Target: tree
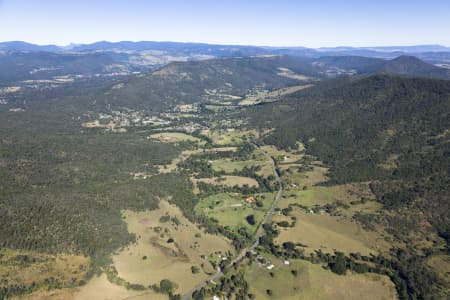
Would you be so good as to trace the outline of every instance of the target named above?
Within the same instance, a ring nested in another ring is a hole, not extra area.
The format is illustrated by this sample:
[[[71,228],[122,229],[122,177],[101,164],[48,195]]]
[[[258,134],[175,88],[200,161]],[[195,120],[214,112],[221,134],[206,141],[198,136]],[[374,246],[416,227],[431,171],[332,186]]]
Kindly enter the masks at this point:
[[[169,280],[168,279],[164,279],[160,281],[160,287],[159,285],[160,292],[168,294],[170,294],[172,293],[174,288],[174,284]]]
[[[329,264],[331,271],[332,271],[337,274],[341,275],[345,275],[346,273],[346,260],[344,254],[340,252],[336,252],[336,255],[334,256],[334,260],[330,263]]]
[[[256,222],[253,213],[252,215],[248,215],[246,218],[246,219],[248,223],[248,224],[253,225],[255,225]]]

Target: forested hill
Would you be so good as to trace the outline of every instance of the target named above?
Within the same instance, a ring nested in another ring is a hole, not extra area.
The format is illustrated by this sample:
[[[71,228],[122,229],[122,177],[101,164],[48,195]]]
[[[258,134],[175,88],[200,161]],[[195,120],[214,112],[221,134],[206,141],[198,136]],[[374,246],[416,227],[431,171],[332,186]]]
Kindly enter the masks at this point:
[[[146,75],[138,75],[114,87],[102,94],[94,96],[98,105],[116,107],[128,107],[160,111],[177,104],[186,104],[200,102],[211,92],[227,95],[245,95],[251,88],[260,87],[266,89],[276,89],[291,85],[298,84],[299,80],[279,75],[281,68],[286,68],[297,74],[312,77],[319,76],[310,63],[300,58],[293,58],[285,56],[275,56],[271,57],[257,57],[214,59],[201,61],[183,62],[172,63]]]
[[[305,144],[308,153],[317,157],[330,167],[330,184],[354,182],[368,182],[378,201],[383,205],[383,209],[373,214],[359,214],[356,220],[373,228],[384,228],[394,236],[391,257],[402,277],[406,278],[408,293],[427,299],[440,299],[438,290],[446,290],[445,285],[436,280],[433,272],[427,265],[427,259],[434,253],[448,253],[450,238],[450,188],[449,174],[450,158],[450,81],[440,80],[396,77],[385,75],[376,75],[371,77],[339,79],[319,84],[313,88],[285,97],[284,101],[258,106],[244,112],[241,117],[247,117],[254,126],[276,129],[263,141],[284,148],[295,147],[295,142],[299,140]],[[427,245],[427,239],[438,234],[441,238],[442,244]]]
[[[313,64],[318,68],[326,69],[337,68],[348,71],[352,71],[358,74],[382,74],[401,75],[415,77],[437,78],[444,79],[450,79],[450,70],[433,65],[425,62],[416,57],[412,56],[403,55],[390,60],[383,60],[385,59],[357,56],[327,56],[314,60]]]
[[[444,155],[448,149],[450,121],[449,115],[450,107],[450,81],[440,80],[395,77],[386,75],[375,75],[371,77],[339,79],[322,83],[311,88],[286,97],[284,101],[260,106],[251,110],[251,122],[260,126],[269,126],[277,129],[267,139],[281,147],[294,146],[297,140],[302,140],[310,151],[324,162],[333,166],[333,181],[342,182],[388,178],[401,178],[430,175],[440,171],[445,172],[443,161],[449,158]],[[397,157],[395,161],[397,168],[391,169],[381,166],[393,156]]]
[[[286,97],[285,101],[259,106],[245,113],[255,125],[263,127],[274,127],[275,131],[265,140],[281,147],[292,147],[298,139],[303,141],[309,152],[331,167],[331,180],[338,183],[357,181],[377,181],[386,182],[380,197],[387,207],[396,207],[420,205],[431,222],[444,237],[449,238],[450,221],[447,213],[449,208],[448,173],[450,162],[449,156],[450,100],[450,81],[440,80],[395,77],[384,75],[378,75],[357,79],[340,79],[322,83],[313,88]]]
[[[442,68],[426,63],[419,59],[413,56],[401,56],[389,61],[383,65],[380,71],[392,74],[405,75],[421,77],[425,77],[446,79],[450,79],[450,70]]]

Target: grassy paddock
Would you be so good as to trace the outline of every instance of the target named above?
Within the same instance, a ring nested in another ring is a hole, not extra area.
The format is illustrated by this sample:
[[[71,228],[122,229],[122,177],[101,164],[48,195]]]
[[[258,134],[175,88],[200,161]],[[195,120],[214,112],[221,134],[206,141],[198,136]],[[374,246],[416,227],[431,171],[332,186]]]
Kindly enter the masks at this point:
[[[355,252],[359,252],[366,255],[370,253],[376,254],[385,243],[379,235],[375,232],[368,232],[364,230],[356,223],[346,219],[340,219],[327,215],[319,215],[309,214],[296,210],[290,214],[296,217],[297,221],[294,227],[284,228],[280,228],[280,233],[275,241],[279,244],[289,241],[306,245],[305,250],[308,253],[320,248],[323,252],[333,253],[335,249],[346,253]],[[274,222],[286,221],[290,221],[290,217],[276,216]]]
[[[226,176],[217,177],[209,178],[201,178],[195,181],[198,182],[202,182],[215,185],[222,185],[230,187],[237,186],[241,186],[247,185],[250,187],[256,187],[258,186],[258,182],[254,179],[249,177],[237,176],[226,175]]]
[[[254,196],[258,199],[261,199],[264,207],[258,208],[245,202],[246,198],[242,195],[235,193],[223,193],[221,194],[217,194],[201,200],[195,208],[197,212],[218,220],[219,224],[230,227],[231,229],[236,230],[241,227],[247,228],[248,232],[252,233],[256,230],[259,223],[263,220],[265,211],[269,208],[271,203],[273,200],[273,194],[269,193],[263,193]],[[246,220],[246,215],[254,215],[256,223],[255,225],[250,225]]]
[[[289,266],[284,266],[282,262],[271,256],[267,256],[276,267],[270,271],[254,262],[247,270],[245,277],[250,286],[250,292],[256,296],[256,299],[285,299],[289,300],[300,299],[372,299],[376,300],[381,299],[397,299],[395,289],[393,283],[385,276],[370,274],[350,274],[343,276],[337,275],[328,270],[324,270],[320,265],[301,260],[292,260]],[[266,290],[270,288],[272,292],[272,296],[268,296]],[[298,272],[297,276],[293,276],[292,269]],[[268,273],[273,272],[273,277]]]
[[[52,277],[65,284],[71,284],[73,280],[77,282],[84,280],[89,270],[90,261],[88,257],[65,254],[52,255],[22,250],[16,250],[4,249],[0,251],[0,288],[9,285],[19,285],[30,286],[33,282],[38,286],[46,287],[45,279]]]
[[[158,133],[150,135],[149,138],[157,140],[162,142],[169,143],[175,143],[185,141],[198,142],[202,142],[202,140],[198,138],[184,133],[176,132],[160,132],[162,133]]]
[[[139,238],[137,243],[124,249],[113,256],[113,261],[120,277],[130,282],[146,285],[157,283],[163,279],[169,279],[178,285],[177,293],[184,293],[201,281],[207,278],[207,273],[214,272],[207,259],[202,259],[203,254],[206,258],[213,253],[233,252],[230,242],[225,238],[205,233],[184,217],[179,209],[165,201],[160,201],[160,209],[153,211],[137,212],[125,211],[123,215],[128,225],[128,230]],[[167,215],[179,220],[178,226],[172,219],[161,223],[160,218]],[[200,268],[200,272],[193,275],[190,268],[194,265]],[[167,242],[172,238],[174,242]]]

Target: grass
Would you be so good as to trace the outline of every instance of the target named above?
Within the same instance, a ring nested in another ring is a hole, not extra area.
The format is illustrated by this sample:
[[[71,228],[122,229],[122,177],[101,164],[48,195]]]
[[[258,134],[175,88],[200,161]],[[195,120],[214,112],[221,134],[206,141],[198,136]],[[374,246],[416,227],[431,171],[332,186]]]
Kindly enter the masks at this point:
[[[311,208],[318,206],[322,206],[335,203],[337,201],[348,205],[348,208],[341,207],[337,207],[336,210],[341,215],[351,218],[356,212],[365,213],[373,213],[381,209],[382,205],[374,200],[375,196],[371,192],[367,183],[354,183],[327,187],[323,186],[315,186],[309,187],[305,190],[291,187],[286,191],[287,198],[280,202],[279,208],[285,208],[292,204],[299,204]],[[368,200],[364,202],[360,202],[361,198]]]
[[[289,300],[297,299],[370,299],[397,299],[395,289],[393,284],[388,277],[374,274],[350,274],[343,276],[337,275],[329,271],[324,269],[319,265],[301,260],[291,260],[289,266],[285,266],[281,261],[271,256],[267,256],[276,267],[270,271],[254,263],[248,268],[245,276],[250,288],[250,292],[256,296],[256,299],[285,299]],[[266,291],[269,287],[273,293],[271,297],[267,295]],[[291,270],[297,270],[298,273],[297,277],[292,275]],[[274,276],[270,276],[269,272],[272,272]]]
[[[205,233],[184,217],[179,209],[165,201],[161,201],[159,210],[139,212],[124,211],[123,215],[128,225],[129,231],[138,237],[138,242],[122,250],[113,256],[114,265],[118,272],[118,276],[131,283],[136,283],[146,285],[157,283],[163,279],[169,279],[178,285],[177,293],[184,293],[203,280],[207,278],[207,273],[213,273],[214,271],[208,262],[207,257],[216,253],[233,252],[230,242],[225,238]],[[177,225],[171,221],[161,223],[160,218],[166,215],[177,218],[181,224]],[[192,274],[191,269],[193,265],[200,267],[201,272],[197,274]],[[173,239],[174,243],[168,243],[169,238]]]
[[[305,250],[308,254],[320,248],[323,252],[333,253],[335,249],[345,253],[356,252],[367,255],[370,253],[376,254],[381,246],[384,245],[383,240],[374,232],[368,232],[362,229],[358,224],[347,219],[340,219],[327,215],[320,215],[304,213],[298,210],[294,210],[291,215],[296,217],[296,223],[294,227],[285,228],[281,228],[279,236],[274,240],[279,244],[289,241],[306,245]],[[290,221],[290,217],[281,216],[274,217],[274,222],[286,221]]]
[[[207,153],[232,151],[236,151],[236,147],[218,147],[216,148],[206,149],[188,150],[182,151],[179,156],[173,159],[169,164],[163,165],[157,165],[159,173],[169,173],[175,171],[177,168],[177,164],[182,161],[186,160],[188,158],[192,155],[196,154]]]
[[[198,182],[202,182],[210,184],[218,185],[222,185],[230,187],[237,186],[241,186],[247,185],[250,187],[256,187],[258,186],[258,182],[254,179],[249,177],[225,175],[227,176],[225,176],[210,178],[201,178],[195,181]]]
[[[447,287],[448,286],[450,285],[450,257],[446,255],[434,255],[429,258],[427,262],[428,264],[433,270],[437,275],[440,280],[446,283]]]
[[[248,167],[256,166],[260,164],[260,162],[252,160],[240,161],[242,160],[234,160],[227,158],[223,159],[221,159],[212,161],[211,164],[214,171],[219,171],[217,172],[223,171],[227,173],[231,173],[235,171],[241,171],[244,167]]]
[[[100,275],[102,276],[95,276],[84,286],[77,288],[66,288],[54,290],[39,290],[30,294],[12,299],[29,300],[47,300],[51,299],[58,300],[83,300],[87,299],[106,300],[122,300],[126,299],[141,300],[149,299],[160,300],[166,300],[167,296],[162,294],[158,294],[152,291],[147,290],[145,291],[138,291],[127,289],[125,287],[113,284],[114,283],[109,282],[105,274]]]
[[[214,145],[219,146],[229,145],[232,146],[238,146],[242,144],[243,142],[243,133],[239,131],[228,131],[210,130],[206,130],[201,133],[206,136],[212,140]]]
[[[277,100],[278,97],[296,92],[301,90],[313,86],[308,84],[309,85],[298,85],[279,89],[271,91],[265,90],[259,90],[250,95],[246,95],[245,99],[239,102],[239,106],[246,106],[253,105],[264,102],[271,102]]]
[[[210,105],[205,105],[205,108],[214,112],[218,112],[222,110],[223,110],[223,106],[219,105],[214,105],[208,104]]]
[[[273,194],[269,193],[264,193],[255,195],[257,199],[261,199],[264,205],[260,208],[257,208],[252,205],[246,204],[244,196],[236,193],[222,193],[202,199],[195,208],[197,212],[216,219],[221,225],[230,227],[231,229],[236,230],[241,227],[246,227],[249,233],[253,233],[257,228],[259,223],[263,220],[265,212],[270,206],[273,200]],[[247,215],[254,215],[256,221],[256,225],[250,225],[246,220]]]
[[[44,288],[46,285],[44,281],[48,278],[53,277],[66,284],[71,284],[74,279],[76,282],[84,280],[89,270],[90,261],[88,257],[74,255],[64,254],[53,255],[22,250],[1,249],[0,252],[0,287],[11,285],[22,285],[29,286],[34,282],[37,286],[42,285]],[[28,260],[22,260],[20,259],[27,256]]]
[[[283,177],[284,182],[286,182],[289,186],[293,184],[297,186],[311,186],[316,185],[320,183],[325,182],[329,179],[327,176],[328,168],[320,166],[314,165],[311,166],[312,170],[301,172],[297,171],[300,165],[287,165],[285,166],[280,166],[282,170],[290,169],[291,171],[285,173]]]
[[[185,141],[198,142],[202,142],[202,140],[198,138],[184,133],[176,132],[161,132],[163,133],[158,133],[150,135],[150,138],[153,139],[163,142],[170,143],[175,143]]]
[[[112,284],[107,280],[106,275],[102,274],[101,276],[92,278],[88,283],[88,284],[78,289],[74,296],[74,300],[93,299],[104,300],[141,299],[139,300],[147,299],[151,299],[160,300],[167,299],[167,295],[160,294],[150,291],[137,291],[129,290],[124,287]]]
[[[278,149],[274,146],[268,145],[266,145],[261,147],[261,149],[277,160],[278,164],[291,164],[296,162],[300,160],[304,155],[299,151],[290,151],[280,150]]]
[[[212,169],[219,172],[222,171],[226,173],[231,173],[235,171],[241,171],[245,167],[249,168],[258,166],[261,167],[261,170],[257,172],[259,175],[266,176],[273,175],[273,168],[270,162],[264,154],[260,150],[256,150],[253,154],[251,159],[247,160],[235,160],[227,158],[216,160],[211,161]]]

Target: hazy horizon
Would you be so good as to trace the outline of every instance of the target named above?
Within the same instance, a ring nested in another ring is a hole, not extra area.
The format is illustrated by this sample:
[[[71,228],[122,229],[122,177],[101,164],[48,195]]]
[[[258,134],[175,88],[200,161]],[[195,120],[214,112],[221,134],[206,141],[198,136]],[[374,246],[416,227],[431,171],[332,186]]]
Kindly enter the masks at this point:
[[[51,44],[64,46],[71,44],[87,44],[99,41],[162,41],[185,42],[230,45],[242,45],[284,47],[306,47],[311,48],[344,46],[353,47],[409,46],[414,45],[437,45],[450,46],[449,28],[450,2],[441,0],[422,1],[418,0],[380,1],[370,3],[353,0],[340,1],[320,0],[312,3],[300,1],[259,1],[253,0],[237,3],[228,0],[222,1],[193,0],[188,2],[179,0],[159,1],[147,1],[137,0],[130,3],[114,0],[108,1],[104,0],[90,1],[85,0],[71,1],[44,0],[40,1],[13,0],[0,0],[0,27],[9,29],[0,31],[0,41],[24,41],[40,45]]]
[[[430,44],[402,44],[404,45],[397,44],[375,45],[363,45],[359,46],[349,45],[325,46],[313,47],[309,47],[302,45],[283,46],[271,45],[240,44],[232,43],[214,43],[198,41],[186,41],[164,40],[98,40],[86,43],[82,42],[78,43],[72,42],[66,44],[48,43],[36,43],[25,40],[0,40],[0,43],[21,42],[41,46],[47,46],[49,45],[61,47],[66,47],[80,45],[85,45],[104,42],[109,43],[131,42],[135,43],[144,42],[171,43],[176,43],[216,45],[233,46],[265,47],[274,48],[308,48],[312,49],[331,48],[376,48],[393,47],[391,48],[400,47],[405,47],[428,46],[437,46],[450,48],[450,46],[445,45],[436,43]]]

